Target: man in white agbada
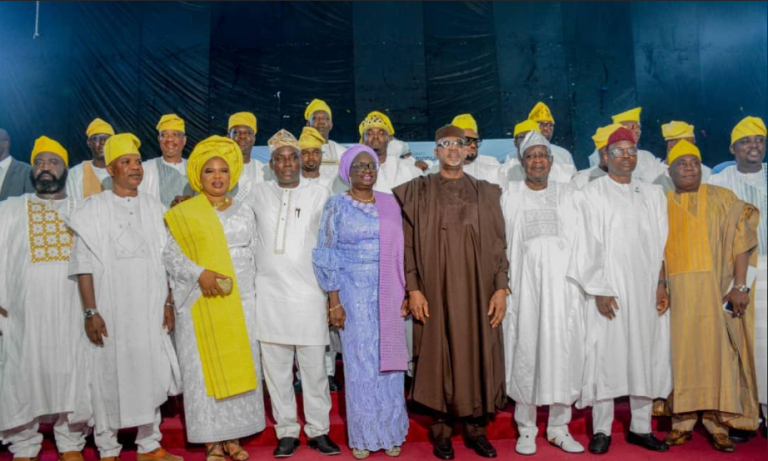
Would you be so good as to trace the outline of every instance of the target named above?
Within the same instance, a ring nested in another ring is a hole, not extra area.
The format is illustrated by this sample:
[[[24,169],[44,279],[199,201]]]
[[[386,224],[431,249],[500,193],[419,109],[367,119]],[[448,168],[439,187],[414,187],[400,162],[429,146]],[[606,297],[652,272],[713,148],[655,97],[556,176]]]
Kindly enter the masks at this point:
[[[38,429],[43,417],[51,417],[60,461],[83,461],[82,451],[87,433],[86,421],[90,418],[90,404],[86,401],[83,350],[85,343],[77,284],[67,277],[73,236],[62,220],[75,209],[76,202],[65,193],[68,159],[67,152],[58,142],[43,136],[37,139],[31,156],[32,180],[36,193],[10,198],[0,204],[0,268],[0,343],[3,350],[0,360],[0,441],[8,445],[16,461],[30,461],[39,459],[43,438]]]
[[[607,158],[605,154],[607,150],[607,144],[609,136],[618,129],[623,126],[619,124],[612,124],[605,127],[598,128],[592,138],[596,151],[601,155],[601,159],[598,165],[589,168],[578,172],[574,176],[571,183],[578,189],[582,188],[591,181],[608,175]]]
[[[86,144],[92,155],[92,160],[82,162],[69,170],[67,182],[67,195],[75,199],[79,203],[90,196],[111,189],[111,179],[107,171],[104,156],[104,146],[109,137],[115,134],[113,127],[102,119],[96,118],[89,125],[86,131],[87,139]]]
[[[333,128],[333,124],[332,111],[325,101],[318,99],[313,99],[308,105],[305,110],[304,117],[307,123],[306,126],[314,128],[320,133],[325,141],[322,147],[323,159],[324,163],[337,169],[339,161],[345,149],[343,146],[330,139],[330,133]]]
[[[659,176],[666,173],[667,166],[663,164],[661,159],[658,158],[649,151],[638,149],[637,162],[637,166],[633,175],[633,179],[649,183],[653,183]],[[636,143],[639,143],[642,133],[640,118],[642,108],[638,107],[611,117],[614,124],[620,124],[634,133]],[[589,157],[590,167],[597,166],[600,162],[600,156],[596,149]]]
[[[762,119],[755,117],[746,117],[738,123],[732,131],[730,150],[736,161],[736,165],[730,166],[710,177],[709,183],[730,189],[742,200],[756,207],[760,213],[758,227],[758,267],[755,300],[755,328],[754,337],[756,370],[759,400],[764,418],[768,417],[768,257],[768,224],[768,168],[765,162],[766,154],[766,126]],[[731,436],[737,441],[743,435],[738,431],[731,430]]]
[[[319,185],[301,181],[301,156],[298,142],[293,135],[282,129],[268,141],[271,154],[270,166],[276,179],[258,185],[252,190],[251,205],[255,211],[260,238],[256,249],[257,337],[261,344],[264,373],[276,422],[275,428],[279,443],[274,452],[275,457],[289,457],[298,449],[300,430],[293,384],[294,357],[296,356],[301,373],[306,424],[304,430],[309,440],[309,446],[325,455],[339,454],[339,447],[328,437],[331,403],[325,361],[326,347],[329,343],[326,302],[325,294],[315,279],[312,261],[312,253],[317,241],[321,216],[325,202],[330,194],[327,189]]]
[[[584,357],[584,297],[576,284],[565,278],[579,216],[576,209],[572,185],[547,181],[553,160],[546,137],[534,130],[527,134],[520,147],[522,165],[527,175],[526,181],[511,183],[502,196],[502,208],[505,217],[511,293],[504,323],[504,334],[507,395],[515,401],[515,418],[520,434],[516,448],[518,454],[531,455],[536,452],[537,406],[549,405],[547,441],[569,453],[581,453],[585,448],[571,437],[568,426],[571,420],[571,407],[580,394]]]
[[[102,460],[116,461],[122,448],[117,439],[118,429],[137,427],[137,461],[182,461],[181,457],[170,454],[160,446],[160,406],[172,395],[180,393],[178,362],[169,336],[174,326],[173,303],[161,257],[167,238],[163,220],[164,208],[157,199],[138,191],[143,175],[138,139],[131,133],[111,136],[104,146],[105,161],[112,180],[112,190],[95,195],[84,201],[66,222],[76,235],[68,274],[77,279],[85,319],[85,330],[91,342],[86,351],[90,369],[87,376],[93,409],[95,442]]]
[[[550,148],[555,163],[564,164],[575,166],[571,153],[566,149],[551,143],[554,132],[555,125],[555,121],[549,107],[542,102],[538,102],[532,109],[529,114],[528,119],[537,123],[541,133],[550,143]]]
[[[479,155],[479,148],[482,142],[479,135],[477,123],[471,114],[461,114],[454,118],[451,124],[464,130],[467,156],[464,165],[464,172],[477,179],[487,181],[501,186],[501,166],[496,159],[489,157],[493,163],[482,160],[481,157],[488,157]],[[438,172],[439,168],[435,166],[432,171]]]
[[[632,132],[621,127],[609,137],[606,162],[609,174],[587,184],[579,195],[578,211],[580,218],[567,274],[588,295],[595,298],[588,303],[585,320],[586,334],[586,357],[583,386],[579,406],[592,406],[594,436],[589,445],[590,452],[597,454],[606,453],[610,447],[615,398],[629,396],[632,417],[627,441],[653,451],[665,451],[670,448],[652,434],[651,423],[653,399],[668,397],[672,389],[671,353],[668,309],[669,303],[662,263],[668,230],[666,199],[660,187],[633,180],[632,174],[637,162],[637,151]]]
[[[513,134],[514,138],[514,148],[508,155],[507,159],[501,168],[501,184],[503,188],[508,184],[525,181],[527,175],[520,161],[519,154],[519,148],[524,138],[529,132],[534,131],[541,133],[538,123],[532,120],[526,120],[515,125]],[[569,183],[576,172],[575,166],[571,163],[559,162],[553,156],[553,163],[551,167],[548,179],[554,182],[565,183]]]
[[[175,114],[168,114],[162,116],[156,127],[158,131],[158,142],[162,153],[161,157],[152,159],[143,163],[144,177],[140,186],[140,190],[158,199],[165,207],[169,207],[177,196],[193,195],[188,186],[186,167],[187,161],[182,156],[187,140],[185,132],[185,121]]]
[[[373,111],[359,124],[359,133],[361,137],[361,142],[371,148],[376,152],[380,164],[377,181],[374,187],[375,191],[391,193],[393,188],[422,175],[422,171],[411,162],[400,158],[399,155],[389,155],[388,146],[395,132],[390,120],[384,113]]]
[[[239,112],[230,116],[228,123],[228,137],[236,142],[240,148],[243,156],[243,171],[236,187],[230,191],[229,195],[237,201],[242,202],[247,201],[256,185],[265,181],[265,175],[271,174],[267,166],[258,160],[251,157],[251,153],[256,141],[257,127],[257,120],[254,114],[249,112]]]

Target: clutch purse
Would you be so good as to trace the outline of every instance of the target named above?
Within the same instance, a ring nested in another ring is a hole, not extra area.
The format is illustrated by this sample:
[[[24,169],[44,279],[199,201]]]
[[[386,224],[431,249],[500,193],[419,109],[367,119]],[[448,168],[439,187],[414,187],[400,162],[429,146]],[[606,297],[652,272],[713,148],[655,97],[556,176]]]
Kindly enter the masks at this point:
[[[231,294],[233,289],[233,281],[230,277],[226,279],[216,279],[216,281],[219,286],[223,291],[225,296],[227,296]]]

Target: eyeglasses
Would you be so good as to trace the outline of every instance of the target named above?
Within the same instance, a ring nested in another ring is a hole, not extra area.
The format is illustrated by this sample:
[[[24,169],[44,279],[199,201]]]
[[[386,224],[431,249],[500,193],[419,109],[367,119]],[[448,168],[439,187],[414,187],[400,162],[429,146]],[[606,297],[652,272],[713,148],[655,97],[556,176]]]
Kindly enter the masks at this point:
[[[470,137],[466,138],[466,146],[470,146],[475,145],[478,147],[480,147],[482,143],[482,139],[476,138],[468,138]]]
[[[457,139],[453,141],[446,139],[444,139],[437,142],[437,145],[445,149],[449,149],[453,146],[460,148],[466,147],[466,143],[464,139]]]
[[[638,153],[638,149],[635,147],[629,147],[631,148],[620,149],[616,148],[609,151],[610,156],[614,158],[627,157],[636,157]]]
[[[374,171],[378,171],[378,164],[373,162],[371,163],[364,163],[356,162],[351,165],[351,167],[357,172],[361,172],[367,170]]]

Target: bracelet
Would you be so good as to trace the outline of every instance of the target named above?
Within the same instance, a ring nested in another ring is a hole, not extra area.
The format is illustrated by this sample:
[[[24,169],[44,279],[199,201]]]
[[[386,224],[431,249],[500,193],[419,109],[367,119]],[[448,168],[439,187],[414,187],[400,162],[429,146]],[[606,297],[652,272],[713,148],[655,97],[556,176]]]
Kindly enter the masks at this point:
[[[335,309],[343,307],[341,304],[339,304],[331,308],[329,308],[329,313],[335,310]]]
[[[175,308],[175,304],[172,302],[166,302],[164,307]]]
[[[668,286],[668,283],[666,279],[662,279],[658,281],[658,285],[661,285]]]

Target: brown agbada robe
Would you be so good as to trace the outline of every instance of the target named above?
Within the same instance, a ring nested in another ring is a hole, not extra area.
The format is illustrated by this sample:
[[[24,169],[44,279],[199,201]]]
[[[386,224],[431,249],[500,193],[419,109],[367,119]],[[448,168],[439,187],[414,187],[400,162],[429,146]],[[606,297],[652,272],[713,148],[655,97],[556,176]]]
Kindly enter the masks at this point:
[[[480,417],[495,413],[506,402],[502,329],[491,329],[488,311],[491,297],[495,291],[508,288],[508,265],[503,215],[500,205],[501,189],[497,186],[465,175],[459,180],[444,179],[439,173],[417,178],[394,189],[394,194],[403,208],[404,218],[406,287],[408,291],[419,290],[425,295],[429,305],[429,317],[424,325],[414,320],[413,335],[414,374],[411,397],[414,401],[437,411],[456,417]]]

